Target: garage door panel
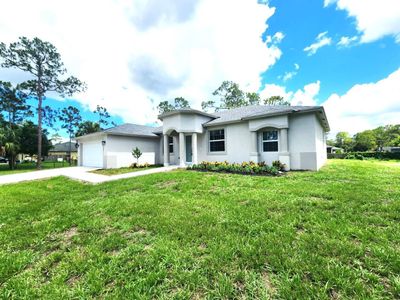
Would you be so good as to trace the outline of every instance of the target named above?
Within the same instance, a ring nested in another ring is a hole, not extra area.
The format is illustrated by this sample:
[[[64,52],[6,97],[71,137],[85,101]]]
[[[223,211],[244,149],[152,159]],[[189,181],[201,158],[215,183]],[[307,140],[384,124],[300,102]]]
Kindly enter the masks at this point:
[[[91,143],[83,143],[82,146],[82,166],[103,168],[103,147],[101,143],[102,142],[93,142]]]

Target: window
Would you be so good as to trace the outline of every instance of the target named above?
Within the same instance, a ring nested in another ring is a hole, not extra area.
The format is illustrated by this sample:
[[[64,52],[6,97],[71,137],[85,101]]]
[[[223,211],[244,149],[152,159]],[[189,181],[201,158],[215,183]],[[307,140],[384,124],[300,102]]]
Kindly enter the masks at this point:
[[[224,129],[219,129],[217,130],[210,130],[209,133],[209,151],[212,152],[224,152],[225,150],[225,136]]]
[[[174,152],[173,149],[174,151],[173,147],[174,149],[173,141],[173,137],[169,136],[168,138],[169,148],[169,153],[173,153]]]
[[[276,130],[269,130],[271,131],[266,131],[262,133],[262,138],[263,152],[277,152],[278,150],[278,131]]]

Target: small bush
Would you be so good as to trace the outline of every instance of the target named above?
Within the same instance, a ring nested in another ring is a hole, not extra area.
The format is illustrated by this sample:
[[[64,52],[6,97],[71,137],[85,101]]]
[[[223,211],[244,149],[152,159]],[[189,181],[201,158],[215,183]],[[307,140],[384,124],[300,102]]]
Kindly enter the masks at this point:
[[[141,164],[137,163],[133,163],[129,166],[132,168],[146,168],[150,166],[150,164],[146,162],[146,163]]]
[[[280,171],[284,171],[286,169],[286,165],[283,163],[282,163],[278,160],[272,162],[272,166],[273,166],[279,170]]]
[[[281,171],[275,166],[269,166],[264,162],[257,163],[250,161],[251,162],[235,163],[230,163],[226,161],[222,162],[208,162],[204,161],[200,163],[188,166],[188,170],[208,171],[217,172],[221,172],[241,174],[256,175],[278,175]]]

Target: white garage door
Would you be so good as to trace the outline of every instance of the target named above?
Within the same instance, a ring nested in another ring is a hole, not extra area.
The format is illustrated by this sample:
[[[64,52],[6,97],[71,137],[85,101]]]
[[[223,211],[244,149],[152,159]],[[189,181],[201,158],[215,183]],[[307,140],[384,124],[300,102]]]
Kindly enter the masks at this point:
[[[87,142],[82,144],[82,166],[103,168],[103,147],[100,140],[95,142]]]

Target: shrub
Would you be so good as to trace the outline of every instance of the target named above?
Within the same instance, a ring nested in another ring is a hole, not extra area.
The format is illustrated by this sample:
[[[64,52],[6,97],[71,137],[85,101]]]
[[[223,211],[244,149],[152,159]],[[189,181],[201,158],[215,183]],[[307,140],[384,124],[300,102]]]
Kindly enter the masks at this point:
[[[286,165],[283,163],[282,163],[278,160],[272,162],[272,166],[273,166],[279,170],[280,171],[284,171],[286,169]]]
[[[252,162],[233,163],[231,164],[225,161],[223,162],[209,162],[203,161],[203,162],[186,167],[189,170],[209,171],[216,172],[222,172],[242,174],[259,175],[277,175],[280,173],[278,168],[275,166],[269,166],[262,162],[258,163]]]

